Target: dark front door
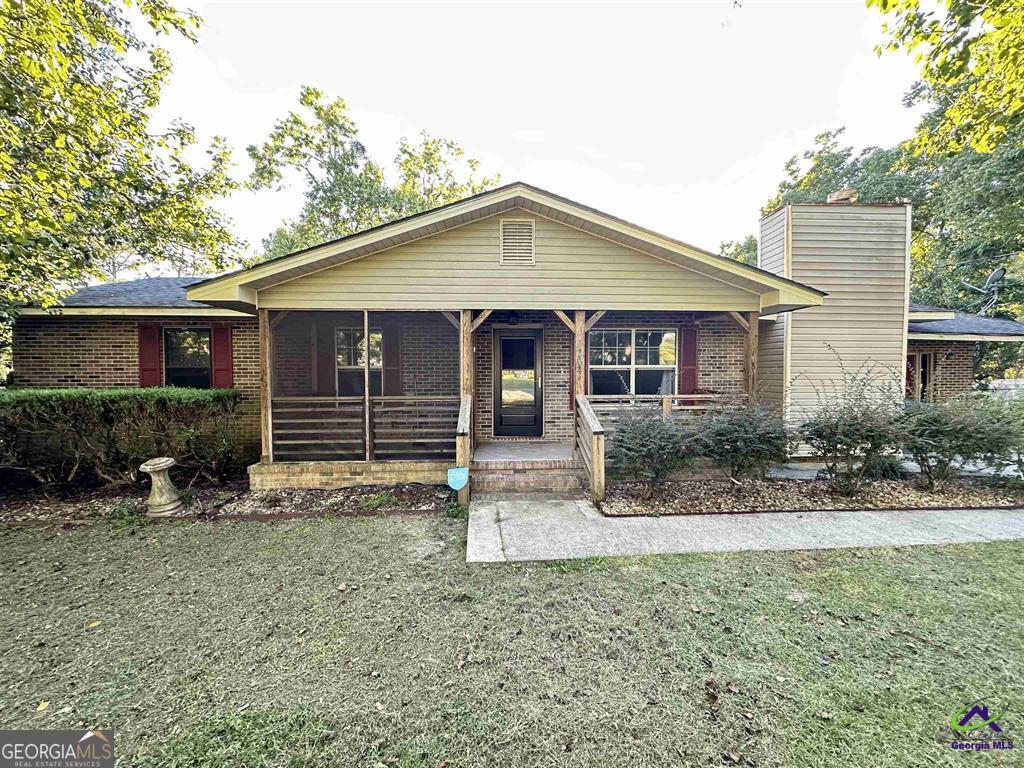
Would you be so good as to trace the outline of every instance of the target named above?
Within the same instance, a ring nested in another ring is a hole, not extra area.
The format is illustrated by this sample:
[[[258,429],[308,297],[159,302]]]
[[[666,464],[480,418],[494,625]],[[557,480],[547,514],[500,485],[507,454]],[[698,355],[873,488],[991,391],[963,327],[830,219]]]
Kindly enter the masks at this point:
[[[495,436],[541,436],[543,431],[542,364],[542,329],[521,329],[495,329],[494,432]]]

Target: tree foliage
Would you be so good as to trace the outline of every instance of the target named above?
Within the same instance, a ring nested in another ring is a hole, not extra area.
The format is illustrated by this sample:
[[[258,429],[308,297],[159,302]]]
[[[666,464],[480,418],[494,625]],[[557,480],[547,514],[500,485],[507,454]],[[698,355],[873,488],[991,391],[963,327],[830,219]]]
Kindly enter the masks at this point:
[[[219,138],[206,149],[206,167],[198,167],[188,160],[197,149],[193,129],[178,121],[157,132],[151,120],[171,68],[168,53],[153,42],[163,35],[177,34],[193,40],[200,19],[161,0],[37,0],[0,4],[0,311],[10,314],[20,302],[53,305],[72,284],[102,272],[104,264],[163,261],[178,265],[211,262],[218,267],[233,254],[236,245],[228,224],[209,203],[233,188],[228,175],[229,153]]]
[[[285,222],[263,240],[264,258],[283,255],[481,192],[497,184],[497,177],[477,177],[479,162],[466,156],[458,143],[422,133],[417,144],[402,139],[394,163],[395,184],[388,181],[384,169],[373,161],[358,136],[358,129],[343,98],[327,101],[321,91],[305,85],[300,92],[299,109],[278,120],[262,145],[250,145],[247,152],[255,165],[248,183],[252,189],[283,188],[294,173],[305,183],[305,203],[297,218]]]
[[[927,100],[941,105],[940,119],[922,122],[914,144],[918,153],[955,152],[970,147],[980,152],[990,152],[1024,127],[1024,4],[1019,0],[946,0],[924,3],[919,0],[867,0],[868,6],[876,8],[888,17],[882,28],[889,40],[878,50],[903,50],[915,54],[920,68],[923,87],[912,93],[912,100]]]
[[[749,235],[743,239],[738,241],[723,241],[720,246],[720,255],[729,258],[751,265],[757,266],[757,238],[753,235]]]

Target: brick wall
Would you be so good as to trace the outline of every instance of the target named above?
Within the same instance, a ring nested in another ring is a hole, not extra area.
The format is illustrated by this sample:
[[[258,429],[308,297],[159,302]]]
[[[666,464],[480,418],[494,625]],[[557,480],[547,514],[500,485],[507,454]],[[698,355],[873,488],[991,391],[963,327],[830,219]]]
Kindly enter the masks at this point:
[[[936,401],[942,401],[971,390],[974,386],[975,356],[977,344],[972,342],[908,340],[908,353],[930,353],[934,355],[934,369],[933,396]]]
[[[212,321],[195,318],[158,318],[118,319],[86,317],[21,317],[15,325],[13,339],[13,380],[15,386],[38,387],[138,387],[138,326],[140,322],[155,322],[168,327],[197,327],[230,326],[232,330],[232,361],[234,385],[243,395],[238,423],[240,436],[246,444],[256,445],[260,438],[258,325],[254,317]]]
[[[459,394],[459,335],[452,323],[441,314],[429,312],[404,313],[400,316],[401,364],[402,393],[411,396],[455,396]]]

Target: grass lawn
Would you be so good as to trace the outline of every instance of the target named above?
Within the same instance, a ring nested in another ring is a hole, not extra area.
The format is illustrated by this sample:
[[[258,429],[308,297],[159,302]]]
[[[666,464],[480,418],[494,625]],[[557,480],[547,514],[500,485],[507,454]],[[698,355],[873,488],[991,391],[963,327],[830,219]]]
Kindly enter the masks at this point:
[[[110,727],[125,765],[566,766],[752,765],[757,766],[959,766],[971,761],[1019,766],[1019,751],[966,756],[943,743],[952,711],[986,694],[1011,705],[1004,724],[1024,735],[1024,542],[882,550],[677,556],[535,565],[465,565],[465,522],[427,516],[290,520],[281,522],[150,525],[136,530],[96,525],[69,531],[0,529],[0,603],[6,612],[0,633],[0,728]]]

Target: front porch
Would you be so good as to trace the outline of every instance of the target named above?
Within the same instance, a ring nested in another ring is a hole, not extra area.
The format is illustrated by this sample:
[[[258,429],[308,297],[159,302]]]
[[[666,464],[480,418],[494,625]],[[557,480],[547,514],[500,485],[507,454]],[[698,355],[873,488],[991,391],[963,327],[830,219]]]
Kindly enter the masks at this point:
[[[259,310],[263,437],[261,462],[249,469],[252,487],[335,487],[406,482],[445,483],[448,467],[468,466],[472,483],[460,493],[460,501],[468,501],[469,490],[569,489],[582,484],[596,500],[604,497],[605,433],[613,430],[624,408],[647,406],[682,415],[701,411],[715,403],[746,396],[756,385],[757,313],[553,310],[361,311]]]

